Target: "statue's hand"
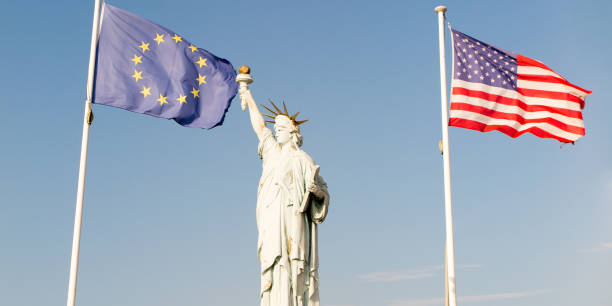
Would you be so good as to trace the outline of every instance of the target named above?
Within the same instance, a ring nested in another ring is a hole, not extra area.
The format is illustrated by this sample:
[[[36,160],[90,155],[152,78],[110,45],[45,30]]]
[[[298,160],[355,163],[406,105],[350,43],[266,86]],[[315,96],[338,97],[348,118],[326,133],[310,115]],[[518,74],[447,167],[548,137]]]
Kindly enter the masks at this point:
[[[307,189],[307,191],[311,193],[317,197],[317,198],[321,198],[322,197],[322,193],[318,185],[313,181],[311,181],[308,186]]]
[[[248,97],[248,88],[245,86],[240,86],[239,91],[240,96],[241,100],[241,107],[243,111],[246,110],[247,105],[248,105],[247,101]]]

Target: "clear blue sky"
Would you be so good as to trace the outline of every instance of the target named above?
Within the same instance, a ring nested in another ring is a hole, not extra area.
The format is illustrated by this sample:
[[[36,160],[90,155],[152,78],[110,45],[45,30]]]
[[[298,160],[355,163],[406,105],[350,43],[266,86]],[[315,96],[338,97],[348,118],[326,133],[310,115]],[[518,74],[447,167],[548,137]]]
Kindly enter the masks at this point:
[[[526,134],[514,140],[498,132],[482,133],[452,127],[450,131],[458,294],[460,305],[612,306],[612,141],[610,77],[610,1],[516,1],[509,3],[486,1],[325,1],[303,2],[271,1],[115,0],[110,3],[156,22],[237,65],[249,64],[255,81],[251,87],[256,101],[285,100],[290,110],[311,121],[303,125],[304,149],[319,163],[332,195],[329,217],[320,228],[320,284],[322,306],[413,306],[442,305],[444,248],[443,173],[437,142],[441,138],[437,22],[433,8],[440,4],[448,5],[448,18],[457,29],[502,48],[540,60],[571,81],[593,91],[583,112],[587,135],[572,146]],[[235,100],[222,126],[209,131],[181,127],[174,122],[94,104],[95,120],[91,128],[77,302],[78,306],[258,305],[259,265],[256,255],[255,199],[261,164],[257,154],[257,140],[246,115]],[[0,6],[0,89],[0,306],[65,305],[66,299],[93,6],[92,1],[1,1]]]

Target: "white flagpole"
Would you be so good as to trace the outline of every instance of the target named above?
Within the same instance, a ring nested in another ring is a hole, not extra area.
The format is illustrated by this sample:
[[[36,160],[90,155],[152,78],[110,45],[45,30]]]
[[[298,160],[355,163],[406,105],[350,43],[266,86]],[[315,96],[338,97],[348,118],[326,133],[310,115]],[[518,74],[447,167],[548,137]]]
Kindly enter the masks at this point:
[[[439,32],[440,68],[441,94],[442,133],[443,162],[444,166],[444,186],[445,202],[446,236],[446,257],[446,284],[448,295],[446,298],[448,306],[456,306],[456,292],[453,231],[452,218],[451,183],[450,168],[450,155],[448,135],[448,117],[447,94],[446,74],[445,53],[445,45],[444,14],[446,11],[446,6],[438,6],[434,9],[438,16]]]
[[[85,109],[83,123],[82,142],[80,160],[77,195],[73,236],[68,293],[67,302],[67,306],[75,306],[78,268],[82,217],[86,168],[88,144],[89,130],[90,125],[93,119],[93,115],[91,111],[91,105],[93,90],[93,83],[94,77],[97,46],[99,31],[99,25],[101,0],[95,0],[89,62],[87,85],[87,95],[85,103]]]

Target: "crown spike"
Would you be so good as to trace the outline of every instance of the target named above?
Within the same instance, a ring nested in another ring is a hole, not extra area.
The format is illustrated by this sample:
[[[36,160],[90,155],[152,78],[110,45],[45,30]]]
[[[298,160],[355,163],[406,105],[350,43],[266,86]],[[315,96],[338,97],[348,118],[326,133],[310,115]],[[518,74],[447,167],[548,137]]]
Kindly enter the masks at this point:
[[[269,100],[272,106],[276,111],[273,110],[266,106],[262,104],[259,104],[262,106],[268,111],[272,114],[271,115],[265,114],[262,115],[272,119],[274,120],[266,120],[265,122],[267,123],[276,124],[275,120],[277,116],[282,115],[283,115],[290,119],[295,127],[299,126],[300,125],[310,120],[306,120],[296,121],[296,119],[300,113],[301,112],[296,112],[296,113],[290,116],[287,109],[285,101],[282,102],[283,106],[283,110],[281,112],[281,110],[270,98]]]
[[[270,98],[270,101],[273,107],[277,110],[278,114],[276,115],[281,115],[282,113],[282,112],[274,103]]]
[[[267,110],[273,114],[275,115],[279,115],[277,113],[273,111],[269,108],[262,104],[259,104],[262,106]]]

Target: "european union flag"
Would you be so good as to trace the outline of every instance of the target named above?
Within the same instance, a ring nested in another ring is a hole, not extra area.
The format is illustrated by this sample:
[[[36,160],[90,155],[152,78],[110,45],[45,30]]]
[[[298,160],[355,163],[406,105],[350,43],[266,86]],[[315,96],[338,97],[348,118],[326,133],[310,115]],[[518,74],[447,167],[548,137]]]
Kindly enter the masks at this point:
[[[152,22],[106,3],[103,9],[97,55],[93,103],[102,104],[163,118],[172,119],[184,126],[209,129],[221,124],[233,98],[237,92],[236,73],[230,62],[192,44],[174,32]]]

